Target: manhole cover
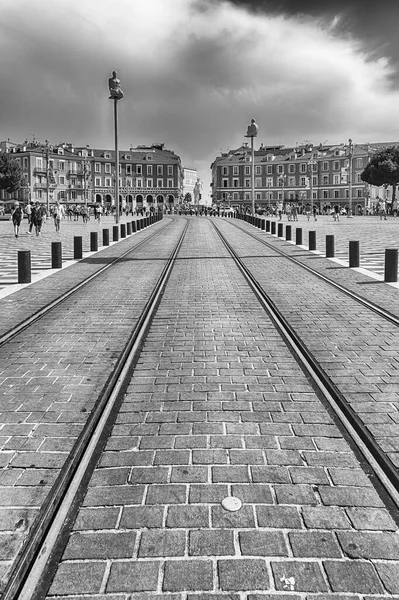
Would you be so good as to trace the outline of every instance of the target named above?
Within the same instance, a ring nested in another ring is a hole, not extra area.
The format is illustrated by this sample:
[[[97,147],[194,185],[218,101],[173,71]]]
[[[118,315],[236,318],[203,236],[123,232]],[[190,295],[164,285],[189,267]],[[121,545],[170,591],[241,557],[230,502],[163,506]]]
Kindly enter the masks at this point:
[[[232,512],[237,511],[242,507],[242,503],[240,499],[236,497],[232,496],[228,496],[230,497],[225,497],[222,501],[222,507],[226,510]]]

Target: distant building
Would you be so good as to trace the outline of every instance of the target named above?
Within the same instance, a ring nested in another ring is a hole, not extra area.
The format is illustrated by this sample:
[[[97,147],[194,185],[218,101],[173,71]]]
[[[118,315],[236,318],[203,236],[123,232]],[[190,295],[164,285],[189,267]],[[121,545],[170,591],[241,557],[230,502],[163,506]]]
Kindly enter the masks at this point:
[[[392,143],[323,145],[315,146],[311,143],[293,147],[261,145],[255,152],[255,170],[254,179],[255,205],[262,208],[280,201],[286,202],[309,203],[312,195],[313,202],[321,211],[324,207],[338,204],[343,207],[349,205],[350,190],[353,207],[359,206],[363,208],[376,202],[377,197],[389,200],[390,190],[383,187],[371,186],[361,180],[360,176],[372,155],[383,146],[396,145]],[[246,142],[239,148],[227,152],[216,158],[211,165],[212,175],[212,203],[217,204],[230,204],[234,206],[251,206],[252,198],[251,165],[251,150]]]
[[[194,191],[198,177],[197,170],[195,169],[184,167],[183,170],[184,177],[183,180],[183,200],[189,192],[193,204],[194,202]]]
[[[100,202],[115,205],[115,152],[111,150],[101,150],[88,147],[75,147],[71,144],[65,143],[53,145],[35,142],[16,144],[8,142],[0,142],[0,152],[9,152],[19,163],[23,171],[24,185],[21,189],[11,195],[1,190],[0,195],[1,200],[16,199],[38,201],[49,204],[57,200],[67,204],[79,204]],[[180,157],[171,150],[165,149],[163,144],[153,144],[149,146],[140,145],[127,151],[119,151],[119,204],[123,207],[127,204],[134,209],[156,207],[161,208],[181,201],[183,186],[183,173]]]

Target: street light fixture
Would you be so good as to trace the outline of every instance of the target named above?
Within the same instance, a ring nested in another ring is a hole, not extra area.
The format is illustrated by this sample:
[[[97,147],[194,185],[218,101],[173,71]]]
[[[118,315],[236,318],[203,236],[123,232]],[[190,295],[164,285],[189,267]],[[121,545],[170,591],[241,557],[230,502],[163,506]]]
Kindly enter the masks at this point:
[[[109,98],[114,101],[114,125],[115,147],[115,192],[116,214],[116,223],[119,224],[119,163],[118,140],[118,101],[123,98],[124,95],[120,86],[120,81],[117,77],[117,71],[112,71],[112,77],[108,79],[108,83],[110,95]]]
[[[251,124],[247,128],[247,132],[245,137],[251,137],[251,159],[252,163],[251,174],[252,201],[252,215],[255,216],[255,199],[254,186],[255,188],[254,181],[255,172],[254,157],[254,139],[257,135],[260,127],[256,124],[255,119],[251,119]]]
[[[348,186],[349,204],[349,208],[347,217],[350,218],[353,216],[352,195],[352,166],[353,150],[353,146],[352,139],[349,139],[348,142],[349,143],[348,148]]]

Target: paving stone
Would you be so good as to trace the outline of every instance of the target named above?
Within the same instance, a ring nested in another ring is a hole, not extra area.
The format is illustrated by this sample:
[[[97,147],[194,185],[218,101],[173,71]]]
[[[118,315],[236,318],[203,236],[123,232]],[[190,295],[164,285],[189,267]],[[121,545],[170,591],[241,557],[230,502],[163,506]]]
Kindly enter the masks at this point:
[[[296,507],[276,506],[256,506],[256,514],[259,527],[263,527],[279,529],[302,529],[302,524],[300,516]]]
[[[182,531],[160,530],[154,530],[150,531],[143,531],[141,535],[138,557],[141,558],[171,556],[183,556],[185,551],[186,539],[186,534]]]
[[[85,533],[77,532],[72,535],[64,552],[63,559],[100,559],[105,556],[109,558],[128,558],[132,556],[134,548],[136,536],[135,532],[101,533]]]
[[[280,591],[313,592],[325,592],[329,590],[325,581],[319,564],[314,562],[308,562],[290,561],[276,562],[272,561],[271,565],[276,589]]]
[[[332,530],[343,529],[348,529],[351,527],[350,522],[344,509],[343,508],[318,506],[313,507],[305,506],[302,509],[302,515],[306,527],[316,529],[328,529]]]
[[[49,595],[84,594],[95,594],[99,592],[106,567],[106,561],[101,562],[76,562],[70,563],[62,562],[59,566],[56,574],[49,590]]]
[[[243,532],[239,532],[239,541],[241,549],[241,553],[244,555],[261,556],[288,556],[288,549],[284,537],[281,532],[247,531]]]
[[[399,563],[385,563],[375,562],[374,565],[383,584],[389,594],[399,594]]]
[[[169,591],[174,592],[183,590],[200,591],[205,591],[213,589],[213,566],[211,561],[203,560],[197,560],[193,559],[188,561],[166,561],[162,588],[165,592]]]
[[[270,585],[266,562],[258,559],[244,559],[228,560],[218,560],[218,569],[219,585],[222,590],[235,590],[242,591],[249,590],[268,589]]]
[[[394,560],[399,558],[399,536],[391,533],[367,532],[337,532],[338,539],[346,556],[352,558],[379,559]]]
[[[157,588],[160,566],[160,562],[156,561],[149,561],[135,560],[127,562],[118,562],[116,561],[111,564],[111,569],[106,588],[106,592],[135,592],[152,590],[156,592]]]
[[[100,508],[96,509],[86,508],[81,508],[74,523],[73,528],[75,531],[82,530],[111,529],[115,529],[120,512],[120,508],[106,507],[108,508]]]
[[[383,509],[361,508],[347,508],[346,512],[355,529],[364,530],[381,530],[396,531],[397,527],[393,519],[390,515],[387,510]]]
[[[323,563],[330,584],[333,592],[338,592],[364,594],[380,594],[384,592],[379,578],[373,565],[367,562],[351,561],[326,561]]]
[[[243,506],[239,511],[233,512],[229,512],[220,506],[212,506],[211,511],[212,527],[217,528],[231,529],[240,528],[253,528],[255,525],[255,520],[253,508],[249,506]]]
[[[342,554],[340,548],[334,535],[329,532],[316,532],[303,531],[299,532],[292,532],[288,533],[288,538],[291,545],[292,551],[294,557],[314,558],[341,558]]]
[[[196,556],[217,556],[234,555],[235,553],[234,540],[233,531],[217,530],[207,530],[202,529],[201,531],[195,530],[189,532],[189,555]]]
[[[154,484],[149,487],[146,499],[146,504],[150,505],[169,504],[180,504],[186,502],[186,487],[182,485],[175,484],[171,485],[160,485]]]
[[[383,507],[383,503],[376,491],[372,489],[353,487],[341,487],[331,488],[333,487],[320,486],[318,490],[320,494],[323,504],[328,505],[332,505],[354,507]]]
[[[175,528],[200,528],[209,526],[209,508],[206,506],[182,505],[168,506],[166,522],[166,527]]]

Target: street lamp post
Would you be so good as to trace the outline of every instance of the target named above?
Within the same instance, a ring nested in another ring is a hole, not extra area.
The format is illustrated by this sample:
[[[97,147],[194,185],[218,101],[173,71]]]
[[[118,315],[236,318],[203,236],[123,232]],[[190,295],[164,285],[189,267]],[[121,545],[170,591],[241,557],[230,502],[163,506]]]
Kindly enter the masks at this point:
[[[347,217],[349,218],[353,216],[352,195],[352,163],[353,151],[353,147],[352,138],[347,141],[349,142],[348,151],[348,186],[349,204],[349,208]]]
[[[309,180],[310,188],[310,198],[311,214],[313,214],[313,167],[315,163],[315,161],[313,157],[312,157],[309,162],[310,172]]]
[[[47,216],[49,215],[50,211],[50,176],[49,161],[49,157],[50,149],[49,142],[46,138],[45,142],[45,146],[46,168],[46,202],[46,208]]]
[[[108,79],[108,83],[110,95],[109,98],[114,101],[114,126],[115,148],[115,192],[116,214],[116,223],[119,224],[119,163],[118,140],[118,101],[123,98],[124,95],[120,86],[120,81],[117,77],[117,71],[112,71],[112,77]]]
[[[254,181],[255,174],[254,155],[254,139],[257,135],[260,127],[256,124],[255,119],[251,119],[251,123],[247,129],[247,133],[245,137],[251,137],[251,161],[252,165],[251,172],[251,177],[252,199],[252,215],[255,216],[255,199],[254,186],[255,188]]]

